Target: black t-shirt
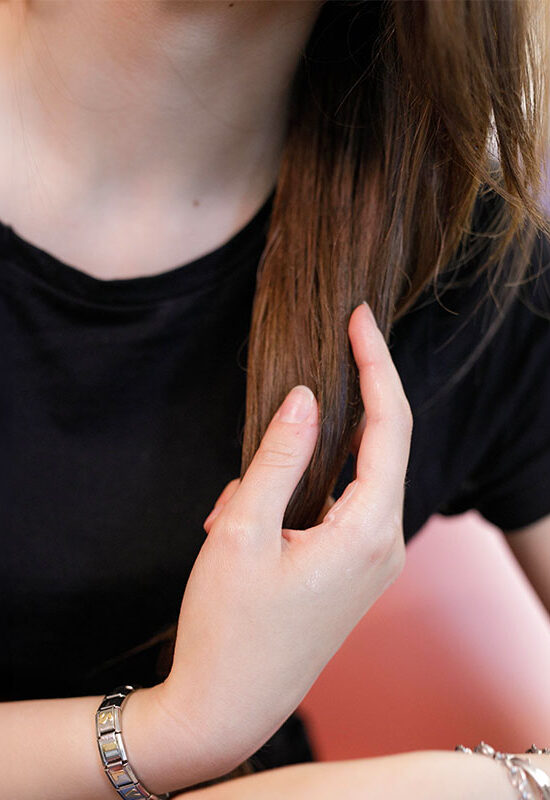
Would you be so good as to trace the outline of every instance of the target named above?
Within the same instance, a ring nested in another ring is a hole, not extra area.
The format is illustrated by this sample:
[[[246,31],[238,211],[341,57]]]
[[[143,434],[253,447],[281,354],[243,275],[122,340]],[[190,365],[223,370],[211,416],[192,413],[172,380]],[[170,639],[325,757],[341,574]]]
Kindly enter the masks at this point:
[[[177,619],[185,584],[205,536],[202,524],[226,482],[239,475],[245,394],[247,342],[257,266],[263,248],[273,199],[272,192],[251,220],[222,246],[188,263],[156,276],[106,281],[92,277],[23,239],[10,226],[0,223],[0,535],[1,539],[0,580],[3,615],[0,625],[0,686],[3,700],[101,694],[122,683],[155,684],[157,649],[153,646],[119,661],[116,656],[143,643]],[[488,315],[466,313],[487,283],[478,277],[436,298],[430,289],[393,328],[389,345],[413,412],[414,422],[405,496],[404,529],[407,542],[434,512],[457,513],[473,507],[502,529],[520,528],[550,513],[550,322],[516,299],[497,335],[475,364],[449,392],[437,393],[479,342]],[[526,291],[536,307],[550,311],[547,273]],[[549,242],[541,236],[532,255],[533,272],[550,261]],[[352,476],[349,460],[336,489],[338,495]]]

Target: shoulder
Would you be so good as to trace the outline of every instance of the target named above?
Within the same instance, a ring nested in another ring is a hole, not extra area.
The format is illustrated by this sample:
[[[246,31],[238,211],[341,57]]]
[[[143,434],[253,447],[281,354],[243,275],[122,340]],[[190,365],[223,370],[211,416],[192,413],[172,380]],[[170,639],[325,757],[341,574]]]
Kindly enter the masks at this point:
[[[550,334],[550,233],[531,227],[524,236],[515,235],[504,254],[498,260],[490,261],[490,256],[496,244],[495,228],[505,229],[507,215],[506,204],[502,197],[484,187],[479,193],[474,208],[470,231],[446,270],[441,273],[433,289],[433,297],[460,319],[471,318],[470,335],[481,338],[494,329],[496,335],[487,339],[493,342],[493,349],[513,332],[515,344],[519,346],[521,337],[544,336]],[[457,324],[447,321],[447,326],[454,328]],[[439,315],[445,320],[445,312]]]
[[[484,299],[470,324],[468,335],[462,334],[465,352],[469,346],[473,351],[495,321],[498,326],[479,355],[459,397],[468,407],[467,429],[460,434],[475,439],[476,456],[462,484],[442,513],[456,513],[474,507],[488,520],[503,530],[518,530],[550,514],[550,496],[546,487],[550,470],[550,292],[550,240],[546,233],[537,231],[529,248],[521,281],[511,287],[511,301],[502,315],[490,293],[488,275],[467,265],[468,289],[475,297]],[[514,284],[513,270],[506,272],[507,262],[503,262],[500,279]],[[448,324],[458,328],[456,318]],[[459,289],[455,297],[462,297]]]
[[[479,397],[479,404],[488,410],[496,403],[514,404],[542,377],[541,372],[546,371],[545,379],[550,382],[550,239],[546,233],[536,230],[526,253],[521,280],[517,282],[513,254],[506,254],[497,267],[485,267],[489,253],[493,224],[503,207],[502,199],[493,193],[478,196],[468,240],[452,262],[425,291],[413,308],[399,320],[393,340],[395,354],[405,373],[418,372],[411,360],[428,361],[423,372],[430,377],[430,407],[463,381]],[[503,308],[503,296],[508,298]],[[547,399],[550,404],[550,385]]]

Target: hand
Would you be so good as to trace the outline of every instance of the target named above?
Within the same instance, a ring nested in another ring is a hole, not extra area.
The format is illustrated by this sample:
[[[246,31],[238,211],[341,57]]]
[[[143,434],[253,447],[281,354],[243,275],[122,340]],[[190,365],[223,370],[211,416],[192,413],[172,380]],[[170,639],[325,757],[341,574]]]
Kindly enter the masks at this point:
[[[318,524],[304,531],[281,528],[286,506],[310,460],[318,435],[318,406],[310,389],[294,388],[272,420],[243,479],[227,486],[204,526],[209,533],[192,570],[182,601],[171,673],[161,686],[160,704],[171,719],[175,737],[193,735],[194,759],[204,765],[204,774],[198,769],[194,782],[224,774],[255,752],[296,708],[330,658],[365,613],[401,572],[406,557],[402,526],[405,474],[409,456],[412,416],[403,388],[383,337],[366,305],[361,303],[350,316],[349,334],[359,375],[367,422],[358,447],[355,478]],[[287,417],[289,400],[302,400],[305,419]]]
[[[212,510],[204,522],[204,527],[207,533],[208,533],[213,521],[217,515],[232,496],[240,484],[240,479],[236,478],[227,484],[218,498]],[[357,476],[357,469],[356,465],[358,453],[366,424],[366,417],[364,412],[351,440],[350,452],[354,457],[355,461],[354,476],[354,480]],[[322,522],[325,516],[336,500],[331,494],[326,500],[318,519],[318,523]]]

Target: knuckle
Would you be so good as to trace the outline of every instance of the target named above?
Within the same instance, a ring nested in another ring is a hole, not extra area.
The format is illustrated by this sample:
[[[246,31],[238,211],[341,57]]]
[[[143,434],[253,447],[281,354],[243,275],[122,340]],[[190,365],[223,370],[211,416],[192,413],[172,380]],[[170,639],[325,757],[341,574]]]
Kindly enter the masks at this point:
[[[394,514],[383,524],[379,527],[377,535],[370,538],[370,546],[368,556],[370,562],[387,567],[390,573],[404,566],[405,548],[402,519],[401,514]]]
[[[369,414],[367,422],[373,424],[378,424],[389,425],[397,428],[401,430],[405,433],[411,433],[413,425],[413,415],[408,401],[400,401],[392,408],[388,408]]]
[[[386,531],[380,531],[377,536],[372,538],[368,550],[367,556],[369,564],[379,566],[384,565],[389,561],[394,547],[393,540],[388,535]]]
[[[293,467],[300,461],[300,453],[297,447],[279,440],[261,444],[257,452],[256,458],[258,466]]]
[[[226,542],[233,544],[237,546],[243,545],[247,545],[252,534],[253,527],[250,521],[241,514],[237,514],[233,512],[230,514],[224,514],[217,517],[212,524],[211,533],[217,534],[221,534]]]
[[[391,417],[392,421],[406,432],[412,431],[413,421],[413,415],[408,401],[404,400],[397,403],[395,410],[392,412]]]

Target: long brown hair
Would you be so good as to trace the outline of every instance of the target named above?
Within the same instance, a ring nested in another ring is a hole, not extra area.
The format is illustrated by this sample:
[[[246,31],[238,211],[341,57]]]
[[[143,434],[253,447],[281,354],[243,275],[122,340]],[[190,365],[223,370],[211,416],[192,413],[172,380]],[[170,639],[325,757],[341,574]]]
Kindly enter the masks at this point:
[[[296,75],[287,141],[278,180],[267,244],[259,268],[250,335],[247,376],[247,402],[241,475],[246,471],[268,423],[286,393],[297,383],[307,384],[315,393],[321,408],[321,429],[314,455],[287,508],[284,527],[303,528],[314,524],[343,466],[362,408],[356,372],[347,338],[347,324],[352,308],[366,298],[387,341],[393,325],[448,265],[469,234],[474,203],[481,187],[504,199],[482,233],[493,241],[480,268],[489,272],[497,301],[504,310],[526,270],[535,227],[547,225],[539,206],[547,120],[543,28],[546,4],[495,0],[411,0],[407,2],[329,2],[324,5]],[[491,140],[498,144],[498,162],[490,153]],[[480,246],[472,236],[468,249]]]
[[[483,341],[460,371],[462,375],[495,332],[525,275],[537,229],[549,230],[541,205],[547,133],[547,4],[525,0],[408,0],[328,2],[322,7],[294,78],[286,139],[266,243],[259,266],[248,347],[246,418],[243,437],[241,477],[248,467],[272,415],[292,386],[303,382],[314,391],[321,409],[321,429],[313,457],[287,508],[284,525],[300,529],[314,524],[343,466],[363,406],[347,334],[347,325],[352,308],[367,299],[388,342],[392,327],[459,257],[464,260],[484,248],[478,271],[486,271],[497,314]],[[473,209],[481,194],[498,199],[482,231],[472,232]],[[160,678],[169,672],[176,625],[162,634],[169,642],[159,666]]]

